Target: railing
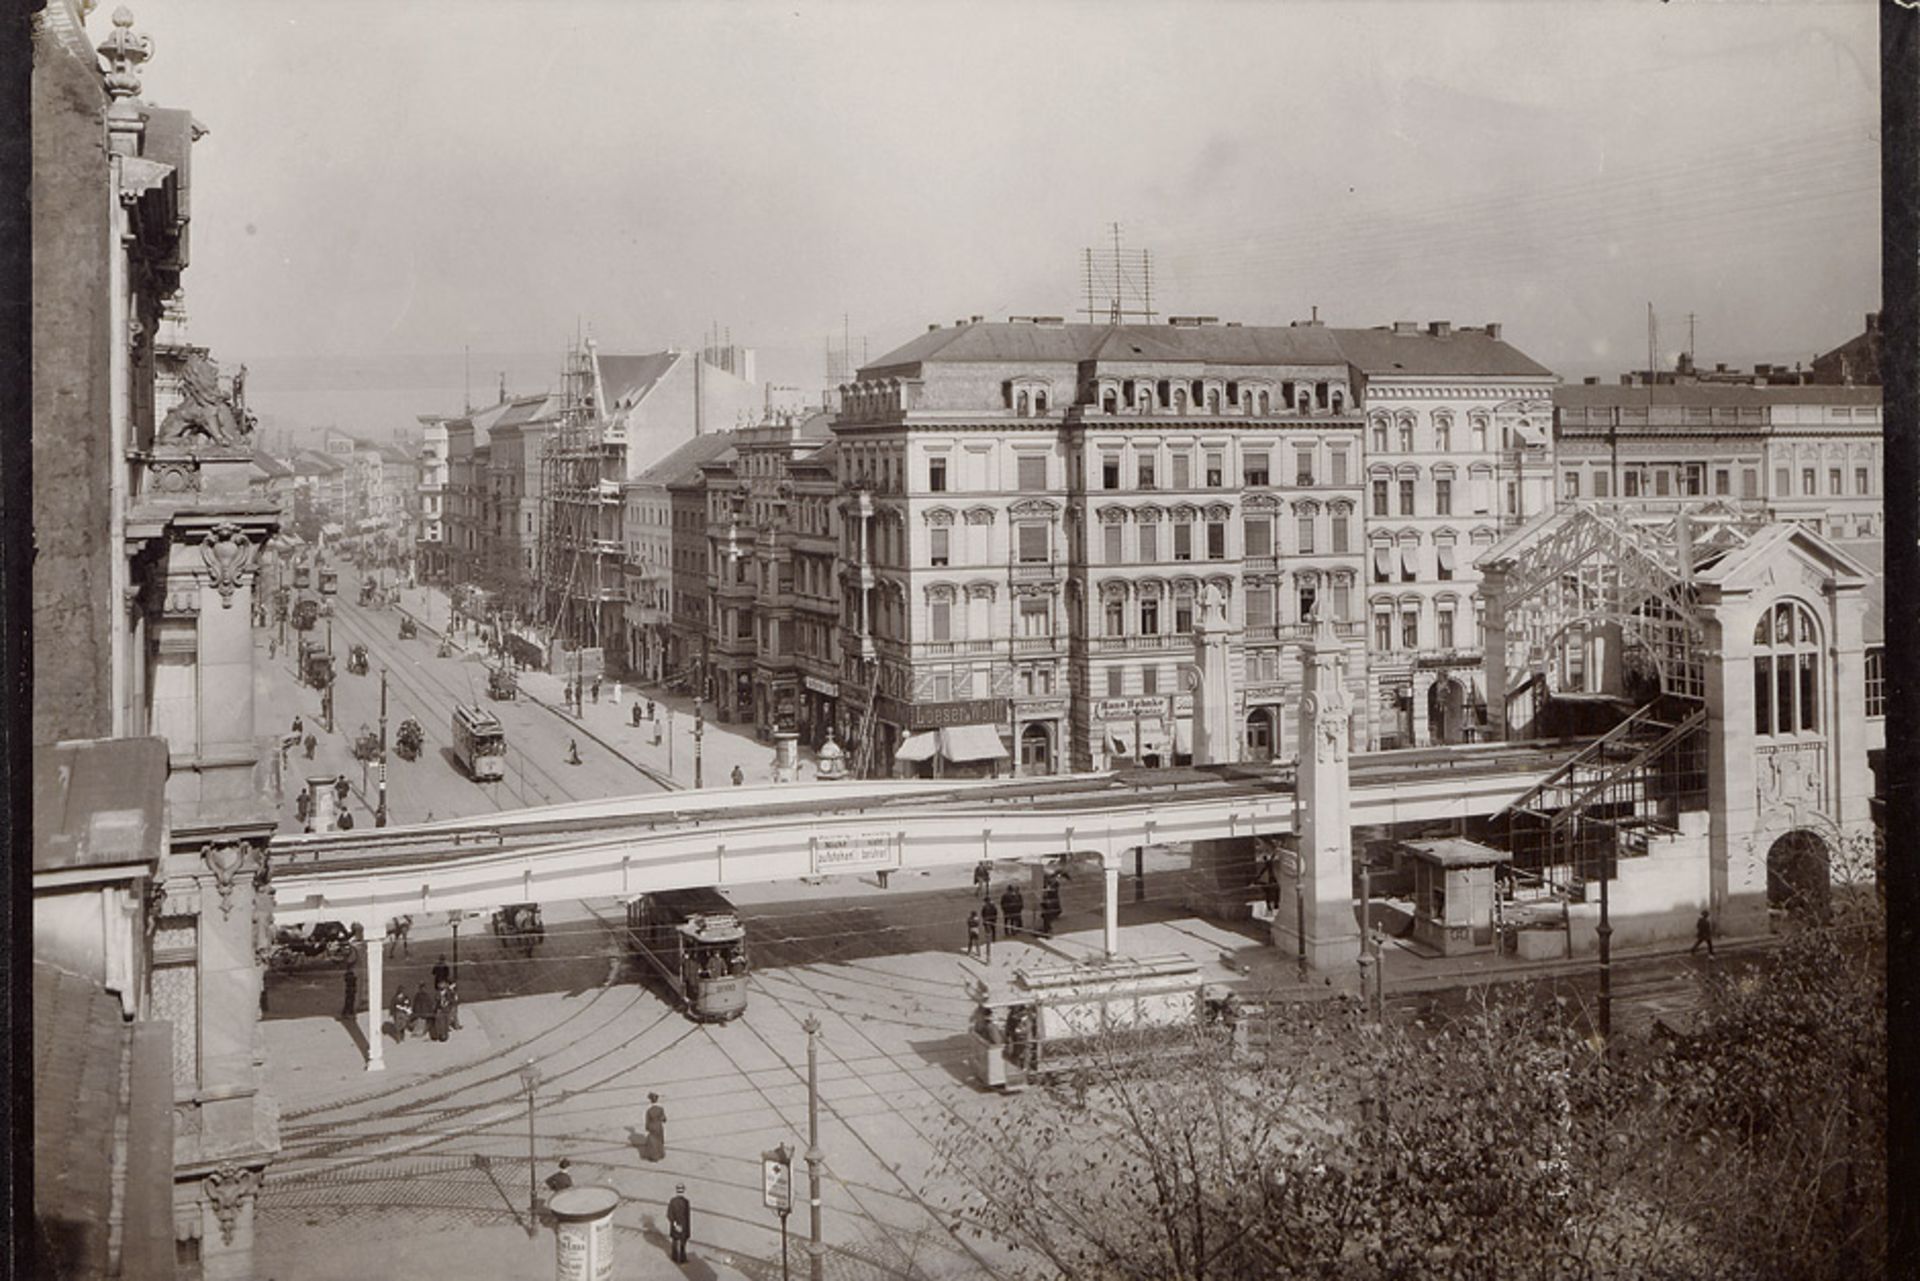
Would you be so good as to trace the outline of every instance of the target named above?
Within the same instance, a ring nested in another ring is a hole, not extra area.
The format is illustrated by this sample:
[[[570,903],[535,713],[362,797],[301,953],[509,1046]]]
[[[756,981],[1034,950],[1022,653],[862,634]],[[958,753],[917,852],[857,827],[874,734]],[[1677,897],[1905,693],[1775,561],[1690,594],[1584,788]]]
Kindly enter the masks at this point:
[[[1062,563],[1050,561],[1046,562],[1016,562],[1012,569],[1012,578],[1016,581],[1044,581],[1056,579],[1062,576],[1065,567]]]
[[[1063,644],[1066,638],[1049,635],[1045,636],[1023,636],[1013,638],[1013,650],[1017,653],[1053,652]]]
[[[1092,648],[1096,651],[1116,652],[1153,651],[1191,645],[1191,637],[1172,634],[1156,634],[1152,635],[1100,636],[1092,638]]]
[[[997,642],[991,639],[973,639],[920,642],[915,648],[922,657],[943,657],[976,654],[992,654],[997,646]]]

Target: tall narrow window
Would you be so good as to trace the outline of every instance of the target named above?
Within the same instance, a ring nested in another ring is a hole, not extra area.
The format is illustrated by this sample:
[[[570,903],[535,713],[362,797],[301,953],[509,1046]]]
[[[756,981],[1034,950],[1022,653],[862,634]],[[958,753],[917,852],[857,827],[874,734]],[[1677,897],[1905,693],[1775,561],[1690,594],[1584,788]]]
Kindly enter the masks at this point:
[[[1223,522],[1211,521],[1206,524],[1207,556],[1210,560],[1224,559],[1226,555],[1226,546],[1225,541],[1226,527]]]
[[[1414,425],[1410,422],[1403,421],[1398,426],[1398,444],[1399,452],[1410,453],[1414,451],[1414,444],[1415,440]]]
[[[947,460],[943,458],[931,458],[929,462],[929,492],[940,493],[947,491]]]
[[[1272,544],[1272,522],[1266,517],[1248,517],[1243,522],[1243,535],[1245,546],[1245,555],[1249,557],[1267,557],[1273,555]]]
[[[1302,555],[1315,555],[1315,517],[1309,514],[1302,514],[1297,518],[1298,552]]]
[[[1185,522],[1179,522],[1174,525],[1174,561],[1192,561],[1192,524]]]
[[[1756,734],[1763,736],[1818,732],[1822,727],[1819,698],[1819,667],[1821,657],[1813,613],[1793,602],[1779,602],[1764,613],[1755,627],[1754,689]]]
[[[1151,564],[1158,561],[1158,525],[1154,523],[1143,523],[1137,529],[1137,539],[1139,560],[1140,564]]]
[[[1372,482],[1372,514],[1379,517],[1389,516],[1389,482],[1384,479],[1377,479]]]
[[[1111,524],[1104,527],[1104,559],[1106,564],[1120,564],[1124,562],[1123,545],[1123,528],[1117,524]]]
[[[1854,472],[1855,482],[1855,494],[1860,495],[1865,495],[1869,493],[1869,469],[1865,467],[1856,467]]]
[[[1437,628],[1437,643],[1440,648],[1450,649],[1455,647],[1455,613],[1452,605],[1443,603],[1438,607],[1436,616]]]
[[[930,640],[943,642],[951,639],[951,604],[946,602],[935,602],[929,606]]]
[[[1044,491],[1047,487],[1047,457],[1042,454],[1023,453],[1017,456],[1017,488],[1024,492]]]
[[[1142,453],[1137,458],[1137,488],[1150,491],[1156,489],[1156,459],[1153,453]]]
[[[1172,455],[1171,466],[1171,485],[1174,490],[1186,490],[1191,488],[1191,456],[1184,451],[1177,451]]]
[[[937,567],[949,565],[950,557],[950,530],[943,528],[937,528],[930,531],[930,564]]]
[[[1402,628],[1401,638],[1403,647],[1410,650],[1419,648],[1419,615],[1417,606],[1404,606],[1401,614]]]
[[[1329,483],[1335,486],[1344,486],[1348,484],[1348,451],[1344,448],[1335,448],[1329,452],[1330,470]]]
[[[1245,599],[1246,626],[1251,627],[1270,627],[1274,624],[1273,609],[1274,601],[1272,589],[1267,587],[1249,587],[1246,592]]]
[[[1157,599],[1147,598],[1140,601],[1140,634],[1148,636],[1157,635],[1159,631],[1159,603]]]
[[[1243,482],[1246,487],[1266,487],[1270,484],[1269,455],[1266,451],[1248,451],[1242,455],[1243,463]]]
[[[1221,488],[1224,484],[1224,466],[1223,455],[1218,452],[1208,452],[1205,459],[1206,469],[1206,487],[1211,488]]]
[[[1415,504],[1415,481],[1411,479],[1401,479],[1399,483],[1399,514],[1403,516],[1410,516],[1414,514]]]
[[[1104,635],[1115,637],[1125,635],[1125,610],[1123,602],[1116,598],[1109,598],[1104,605]]]
[[[1434,478],[1435,515],[1452,515],[1452,478],[1444,476]]]
[[[1120,475],[1121,465],[1119,455],[1102,455],[1101,465],[1102,471],[1102,488],[1106,490],[1118,490],[1121,486]]]
[[[1019,526],[1018,542],[1019,558],[1022,563],[1044,563],[1050,559],[1049,549],[1048,528],[1045,524],[1030,523]]]
[[[1381,609],[1374,613],[1374,650],[1381,652],[1393,650],[1393,616],[1391,610]]]
[[[1351,585],[1342,579],[1335,582],[1332,591],[1332,600],[1333,616],[1335,620],[1344,622],[1351,617]]]
[[[1350,531],[1349,516],[1343,511],[1336,509],[1331,518],[1331,551],[1335,554],[1346,554],[1350,552]]]

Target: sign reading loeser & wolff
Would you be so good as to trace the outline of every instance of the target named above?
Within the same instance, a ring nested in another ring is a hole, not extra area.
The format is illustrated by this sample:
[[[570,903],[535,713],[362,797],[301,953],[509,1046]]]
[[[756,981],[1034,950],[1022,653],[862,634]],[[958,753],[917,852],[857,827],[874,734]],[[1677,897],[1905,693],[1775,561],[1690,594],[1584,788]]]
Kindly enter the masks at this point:
[[[900,866],[899,852],[890,834],[883,832],[861,832],[812,837],[811,842],[811,862],[813,875],[827,875],[868,870],[897,870]]]

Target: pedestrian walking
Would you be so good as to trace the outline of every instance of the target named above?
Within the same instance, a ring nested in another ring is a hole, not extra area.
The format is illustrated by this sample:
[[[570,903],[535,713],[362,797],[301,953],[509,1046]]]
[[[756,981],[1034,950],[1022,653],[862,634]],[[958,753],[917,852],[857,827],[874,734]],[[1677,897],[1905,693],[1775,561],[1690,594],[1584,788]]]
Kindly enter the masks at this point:
[[[442,986],[435,992],[432,1018],[430,1022],[432,1040],[445,1043],[449,1038],[451,1008],[446,987]]]
[[[648,699],[646,703],[646,716],[649,721],[656,719],[656,709],[654,700]]]
[[[674,1195],[668,1204],[668,1215],[671,1255],[673,1262],[687,1263],[686,1247],[690,1237],[690,1203],[685,1194],[685,1184],[676,1184]]]
[[[337,825],[340,830],[344,831],[351,830],[354,825],[354,818],[350,811],[342,810],[339,816]]]
[[[967,955],[971,958],[978,959],[982,943],[982,923],[980,911],[976,908],[969,913],[966,924],[967,934]]]
[[[973,873],[973,883],[976,891],[985,899],[990,894],[990,883],[992,867],[990,860],[983,859],[977,863]]]
[[[351,791],[349,781],[342,776],[337,778],[334,787],[337,803],[343,807],[347,804]]]
[[[408,954],[411,915],[401,915],[390,922],[389,930],[391,938],[397,943],[397,955],[404,958]]]
[[[450,979],[443,990],[442,999],[447,1011],[450,1029],[461,1030],[461,1025],[458,1018],[459,999],[457,991],[457,981]]]
[[[350,965],[345,971],[343,983],[344,994],[342,1017],[352,1019],[357,1016],[358,976],[356,970]]]
[[[305,825],[309,819],[311,800],[308,792],[302,791],[297,795],[295,805],[297,821]]]
[[[601,686],[600,679],[596,678],[592,681],[591,688],[591,701],[597,705],[600,700]]]
[[[660,1102],[660,1095],[649,1092],[648,1097],[650,1105],[644,1117],[644,1125],[646,1133],[646,1148],[643,1154],[649,1161],[657,1162],[665,1158],[665,1135],[666,1113]]]
[[[980,910],[989,959],[992,944],[996,941],[998,932],[999,913],[990,892],[984,897]]]
[[[396,1042],[404,1042],[412,1022],[412,1002],[403,986],[396,990],[390,1009],[393,1034]]]
[[[1060,872],[1052,872],[1045,875],[1040,910],[1040,934],[1050,937],[1054,923],[1062,913],[1060,881],[1065,874]]]
[[[742,786],[744,781],[744,772],[741,766],[736,763],[731,772],[731,777],[732,785],[736,787]]]
[[[577,744],[577,740],[569,739],[568,762],[571,765],[577,766],[582,763]]]
[[[1696,922],[1694,942],[1689,951],[1690,955],[1696,954],[1704,943],[1710,960],[1714,954],[1711,920],[1709,910],[1704,908],[1700,912]]]
[[[1023,928],[1024,908],[1024,898],[1017,885],[1009,884],[1001,898],[1001,914],[1004,920],[1007,934],[1010,939]]]
[[[308,761],[313,759],[317,743],[315,736],[310,733],[305,735],[303,746],[305,757]]]
[[[303,718],[296,714],[292,719],[291,726],[291,733],[297,736],[304,732]]]
[[[437,958],[431,970],[431,976],[436,989],[443,988],[451,979],[452,975],[450,967],[444,955]]]
[[[639,728],[642,722],[642,716],[641,707],[636,702],[631,709],[631,723],[633,728]]]

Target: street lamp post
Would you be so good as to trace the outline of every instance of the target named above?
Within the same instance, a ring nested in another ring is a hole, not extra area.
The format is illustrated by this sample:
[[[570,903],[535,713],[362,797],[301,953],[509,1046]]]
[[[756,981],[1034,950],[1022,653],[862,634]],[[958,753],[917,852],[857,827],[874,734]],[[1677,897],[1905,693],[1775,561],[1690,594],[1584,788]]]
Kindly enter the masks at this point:
[[[1604,1046],[1610,1047],[1611,1023],[1611,970],[1610,939],[1612,931],[1609,913],[1609,869],[1606,856],[1603,852],[1601,869],[1599,922],[1596,930],[1599,949],[1599,1030]],[[1617,831],[1613,836],[1617,843]]]
[[[378,787],[378,799],[374,817],[375,827],[384,828],[388,821],[387,781],[388,773],[388,671],[384,666],[381,675],[379,726],[380,744]]]
[[[452,910],[449,914],[452,937],[452,949],[451,970],[453,980],[457,983],[459,959],[459,936],[461,912]]]
[[[694,731],[694,787],[697,791],[703,787],[703,749],[704,721],[703,712],[696,708]]]
[[[527,1233],[530,1238],[537,1234],[537,1210],[535,1128],[535,1091],[540,1078],[533,1061],[530,1057],[521,1066],[519,1073],[527,1097],[529,1150],[528,1179],[529,1193],[529,1210]]]
[[[810,1281],[823,1281],[824,1247],[822,1235],[821,1181],[820,1168],[823,1158],[818,1139],[817,1044],[821,1026],[816,1016],[809,1015],[803,1025],[807,1035],[809,1145],[805,1156],[809,1170],[810,1236],[808,1247]]]

